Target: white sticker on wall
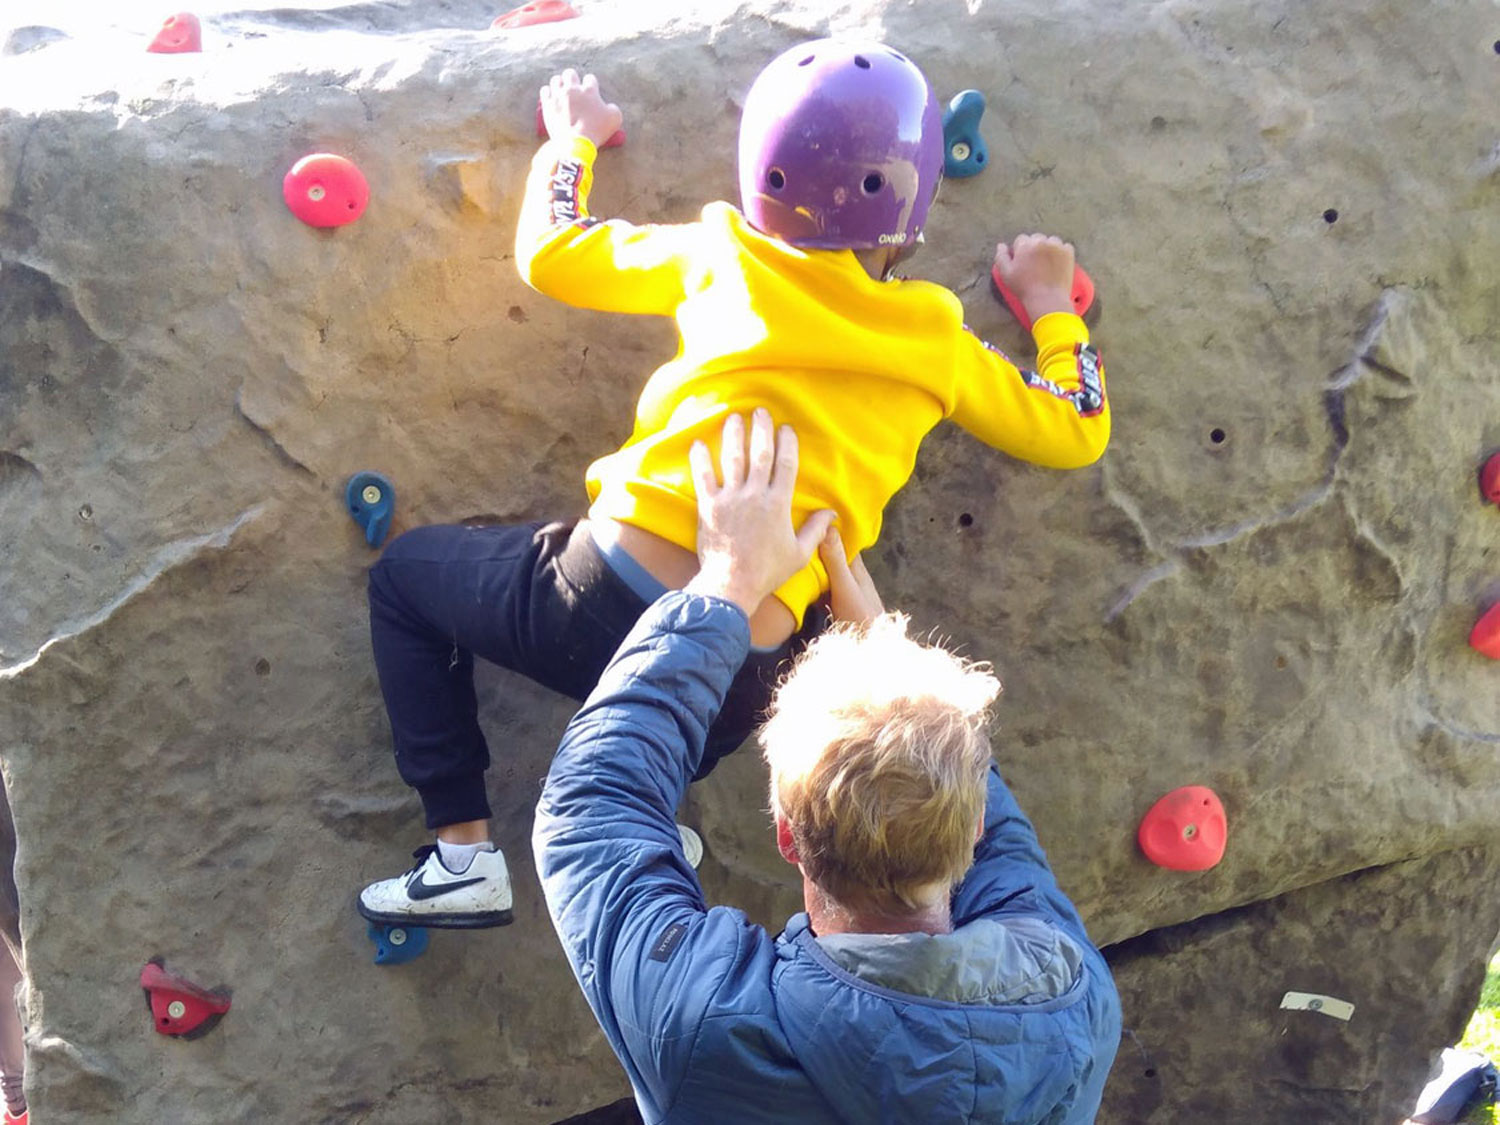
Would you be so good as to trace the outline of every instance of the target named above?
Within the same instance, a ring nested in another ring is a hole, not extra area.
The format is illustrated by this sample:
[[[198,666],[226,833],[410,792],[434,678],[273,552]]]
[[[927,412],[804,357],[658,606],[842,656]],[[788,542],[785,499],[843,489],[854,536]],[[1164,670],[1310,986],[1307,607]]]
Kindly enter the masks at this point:
[[[1350,1002],[1330,996],[1293,991],[1288,991],[1281,1000],[1280,1008],[1287,1010],[1301,1010],[1317,1012],[1344,1021],[1350,1020],[1356,1007]]]

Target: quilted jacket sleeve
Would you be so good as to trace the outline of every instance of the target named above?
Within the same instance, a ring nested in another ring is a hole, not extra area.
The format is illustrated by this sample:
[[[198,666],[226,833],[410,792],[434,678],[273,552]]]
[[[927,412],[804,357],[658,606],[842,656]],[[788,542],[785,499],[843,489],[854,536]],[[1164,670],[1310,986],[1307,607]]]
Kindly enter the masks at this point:
[[[538,805],[533,835],[534,852],[548,908],[578,982],[628,1075],[647,1121],[658,1121],[669,1112],[704,1016],[726,979],[742,976],[746,961],[769,957],[770,939],[734,909],[707,909],[696,875],[685,859],[674,812],[701,756],[705,735],[749,646],[748,621],[731,603],[673,591],[646,611],[563,736]]]

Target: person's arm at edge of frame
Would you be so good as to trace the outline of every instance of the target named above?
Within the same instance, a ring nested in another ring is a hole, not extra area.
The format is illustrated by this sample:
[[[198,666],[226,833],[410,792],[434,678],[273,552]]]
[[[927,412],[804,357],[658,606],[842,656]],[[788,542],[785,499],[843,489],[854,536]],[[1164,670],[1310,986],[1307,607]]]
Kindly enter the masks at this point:
[[[555,76],[539,92],[549,138],[534,157],[522,197],[515,241],[515,259],[520,278],[537,291],[578,307],[622,313],[671,315],[684,298],[683,277],[686,227],[635,225],[619,220],[599,221],[587,212],[598,146],[620,127],[623,118],[618,106],[604,101],[594,75],[579,76],[571,68]]]
[[[815,513],[796,534],[789,521],[797,445],[787,429],[775,451],[770,415],[757,411],[747,466],[741,418],[726,421],[722,456],[726,483],[717,485],[707,448],[695,445],[691,457],[700,506],[700,573],[684,590],[667,593],[645,612],[564,735],[537,808],[532,844],[548,907],[580,987],[624,1066],[649,1120],[666,1113],[684,1073],[698,1018],[718,982],[753,957],[774,958],[769,938],[754,949],[743,914],[728,909],[707,910],[696,877],[686,862],[673,816],[700,758],[707,730],[749,646],[748,615],[786,575],[801,566],[827,528],[832,513]],[[766,520],[777,512],[785,534],[769,535]]]

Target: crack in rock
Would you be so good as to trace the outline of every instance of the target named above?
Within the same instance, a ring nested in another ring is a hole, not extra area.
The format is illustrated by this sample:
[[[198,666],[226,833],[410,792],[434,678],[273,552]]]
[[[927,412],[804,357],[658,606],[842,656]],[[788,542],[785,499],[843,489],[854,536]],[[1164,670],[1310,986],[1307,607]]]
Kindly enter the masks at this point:
[[[235,406],[236,411],[243,420],[254,429],[277,459],[314,480],[318,479],[317,474],[308,466],[292,454],[277,438],[267,426],[259,422],[246,411],[244,404],[243,387],[236,393]]]
[[[244,512],[227,525],[205,535],[174,541],[156,551],[141,574],[134,579],[111,601],[86,617],[63,624],[28,657],[0,667],[0,681],[16,678],[36,665],[53,645],[76,637],[107,622],[122,607],[153,584],[161,575],[209,550],[223,550],[241,528],[261,515],[265,508],[265,504],[259,504]]]
[[[1178,572],[1182,565],[1181,560],[1173,558],[1165,561],[1147,570],[1135,580],[1105,614],[1104,623],[1108,624],[1114,621],[1150,586]]]
[[[1172,556],[1144,571],[1105,612],[1104,624],[1112,623],[1150,586],[1181,570],[1184,555],[1191,551],[1225,545],[1240,537],[1291,521],[1326,501],[1334,491],[1340,462],[1349,442],[1344,393],[1372,369],[1395,381],[1410,385],[1410,376],[1374,358],[1399,292],[1389,289],[1381,294],[1368,326],[1356,346],[1352,360],[1330,376],[1323,399],[1332,441],[1326,471],[1318,484],[1268,516],[1252,517],[1178,541],[1157,553]],[[1111,499],[1138,527],[1148,547],[1154,549],[1146,524],[1132,498],[1117,486],[1110,489]],[[1391,553],[1363,527],[1358,528],[1361,536],[1394,564]]]
[[[1419,701],[1420,717],[1428,721],[1431,725],[1460,740],[1492,746],[1500,746],[1500,733],[1477,730],[1463,727],[1440,715],[1434,706],[1436,701],[1429,695]]]
[[[19,454],[6,450],[0,450],[0,496],[10,489],[20,489],[31,483],[41,480],[41,473],[35,464]]]

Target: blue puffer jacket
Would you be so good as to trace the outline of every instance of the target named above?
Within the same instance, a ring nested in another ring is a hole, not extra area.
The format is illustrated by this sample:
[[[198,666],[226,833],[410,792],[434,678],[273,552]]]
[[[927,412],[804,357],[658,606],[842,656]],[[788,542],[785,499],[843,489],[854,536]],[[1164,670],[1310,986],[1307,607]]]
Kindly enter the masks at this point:
[[[565,734],[537,810],[533,845],[547,903],[575,974],[629,1078],[646,1122],[693,1123],[1085,1123],[1093,1120],[1120,1035],[1119,1002],[1109,971],[1047,866],[1033,829],[999,777],[991,770],[985,828],[972,868],[954,894],[954,939],[980,957],[965,986],[982,994],[978,1001],[942,999],[878,983],[880,972],[811,934],[805,914],[794,917],[777,939],[730,907],[708,909],[675,827],[674,811],[698,763],[708,724],[748,648],[748,622],[734,605],[672,591],[646,612]],[[1060,996],[1027,978],[1051,975]]]

